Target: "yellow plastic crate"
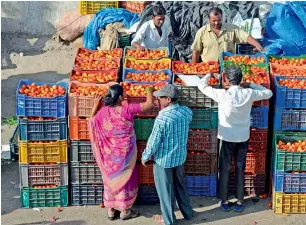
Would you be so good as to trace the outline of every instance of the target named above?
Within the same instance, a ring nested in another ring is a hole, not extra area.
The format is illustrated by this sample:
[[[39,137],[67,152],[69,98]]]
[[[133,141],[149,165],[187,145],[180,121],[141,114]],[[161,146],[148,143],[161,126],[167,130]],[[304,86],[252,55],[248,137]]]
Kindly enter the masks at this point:
[[[284,214],[282,213],[289,214],[302,214],[306,213],[306,194],[287,194],[280,192],[274,192],[274,212],[278,214]]]
[[[59,141],[48,143],[33,143],[26,141],[19,141],[18,146],[19,144],[19,162],[22,163],[55,163],[68,162],[68,155],[67,140],[59,140]]]
[[[127,62],[134,62],[136,61],[142,63],[154,63],[158,62],[159,63],[163,63],[168,64],[168,68],[165,69],[171,69],[171,62],[172,62],[170,58],[154,59],[139,59],[131,58],[127,57],[126,59],[125,57],[124,64],[124,68],[126,68]]]
[[[108,8],[112,7],[114,8],[118,8],[119,5],[119,1],[80,1],[79,4],[79,10],[82,15],[93,14],[97,13],[97,12],[103,8]]]

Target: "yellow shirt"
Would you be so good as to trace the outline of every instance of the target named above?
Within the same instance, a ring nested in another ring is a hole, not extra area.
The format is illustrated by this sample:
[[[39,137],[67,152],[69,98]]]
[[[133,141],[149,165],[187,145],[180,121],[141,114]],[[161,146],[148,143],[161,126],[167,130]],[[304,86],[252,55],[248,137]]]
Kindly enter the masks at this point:
[[[224,24],[221,29],[219,38],[211,28],[210,24],[208,24],[198,30],[196,34],[194,42],[191,47],[193,51],[195,50],[201,53],[201,57],[203,62],[210,61],[218,61],[220,56],[223,51],[226,51],[234,53],[235,51],[235,43],[246,43],[248,38],[249,34],[242,30],[238,27],[234,25],[230,24]]]

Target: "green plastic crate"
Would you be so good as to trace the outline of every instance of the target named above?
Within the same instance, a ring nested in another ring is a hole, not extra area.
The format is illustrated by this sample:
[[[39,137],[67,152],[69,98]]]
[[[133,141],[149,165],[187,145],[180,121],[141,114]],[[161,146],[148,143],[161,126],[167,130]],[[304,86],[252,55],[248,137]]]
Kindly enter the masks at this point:
[[[191,123],[190,124],[190,128],[193,129],[217,129],[218,127],[218,109],[197,109],[193,108],[192,110],[193,114]]]
[[[56,188],[47,188],[37,189],[29,187],[22,187],[21,189],[20,198],[22,206],[26,208],[39,207],[53,207],[64,206],[68,206],[68,186],[60,186]]]
[[[120,35],[119,40],[119,47],[124,49],[126,46],[131,46],[131,41],[132,37],[131,39],[131,34],[126,34],[128,35]]]
[[[275,136],[275,142],[274,144],[276,148],[275,154],[275,170],[280,171],[306,171],[306,152],[291,152],[277,149],[277,142],[280,140],[284,142],[294,142],[300,140],[305,140],[306,136],[298,136],[300,137],[294,136],[287,136],[283,134],[280,134]]]
[[[135,131],[136,135],[136,139],[139,140],[145,141],[149,139],[150,135],[151,135],[154,124],[155,119],[135,119],[134,122]]]

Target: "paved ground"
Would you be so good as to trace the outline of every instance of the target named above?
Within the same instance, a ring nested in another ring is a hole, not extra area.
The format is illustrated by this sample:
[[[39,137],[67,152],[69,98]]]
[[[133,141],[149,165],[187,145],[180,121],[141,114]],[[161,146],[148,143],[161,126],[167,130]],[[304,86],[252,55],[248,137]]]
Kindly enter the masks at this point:
[[[123,222],[119,221],[108,221],[106,218],[106,209],[101,209],[97,206],[79,207],[68,207],[59,213],[53,208],[44,208],[39,212],[32,209],[22,209],[19,200],[19,187],[18,164],[6,161],[2,161],[2,165],[1,172],[2,176],[1,183],[1,204],[2,224],[9,225],[30,225],[50,224],[49,219],[54,216],[57,218],[56,224],[71,225],[122,224],[149,225],[154,224],[151,218],[153,214],[160,213],[159,206],[135,206],[141,213],[141,217],[133,220]],[[15,92],[19,79],[27,79],[39,81],[47,81],[51,82],[64,80],[68,80],[70,68],[72,67],[75,50],[68,50],[66,51],[51,51],[43,53],[39,52],[29,53],[25,52],[22,57],[18,54],[9,54],[4,60],[9,61],[8,65],[2,71],[1,77],[2,81],[1,88],[2,100],[1,104],[2,112],[2,116],[7,117],[15,115]],[[215,198],[195,197],[192,200],[192,204],[197,214],[194,220],[185,222],[179,212],[176,213],[179,219],[178,224],[187,224],[236,225],[249,225],[260,224],[265,225],[276,224],[281,225],[290,224],[299,225],[306,224],[306,215],[276,215],[266,206],[270,199],[261,200],[255,204],[251,200],[247,201],[247,207],[244,213],[237,213],[233,212],[225,213],[220,211],[218,207],[218,202]],[[8,144],[9,137],[11,136],[13,128],[6,125],[1,127],[2,140],[2,144]]]

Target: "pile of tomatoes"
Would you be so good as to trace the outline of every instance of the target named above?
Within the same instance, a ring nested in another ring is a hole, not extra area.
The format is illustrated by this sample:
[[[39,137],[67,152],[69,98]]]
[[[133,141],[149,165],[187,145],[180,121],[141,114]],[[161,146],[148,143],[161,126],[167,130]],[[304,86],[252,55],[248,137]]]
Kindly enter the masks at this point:
[[[36,189],[50,188],[55,188],[58,186],[54,185],[34,185],[33,188]]]
[[[299,140],[295,142],[288,142],[286,143],[280,140],[278,142],[277,147],[278,149],[287,151],[292,152],[306,152],[306,139],[304,140]]]
[[[155,61],[146,62],[136,61],[130,61],[128,60],[126,64],[126,68],[131,68],[137,70],[151,70],[156,71],[165,69],[169,69],[171,65],[170,66],[170,61],[166,63]]]
[[[75,81],[86,82],[93,83],[97,82],[99,83],[103,83],[111,81],[116,81],[117,77],[117,71],[115,70],[111,70],[107,71],[102,71],[96,72],[98,71],[91,72],[87,72],[75,71],[74,70],[70,80]]]
[[[22,85],[19,90],[18,89],[19,94],[25,94],[26,96],[35,97],[45,97],[50,98],[58,96],[62,96],[65,95],[66,91],[64,87],[56,85],[50,86],[46,84],[44,85],[38,85],[34,83],[33,83],[29,85]]]
[[[137,59],[158,59],[162,57],[167,57],[168,55],[166,50],[149,50],[147,49],[143,51],[142,50],[134,49],[127,49],[127,56],[133,57]]]
[[[300,89],[306,89],[306,80],[290,79],[280,79],[278,82],[279,85],[281,86],[285,86],[289,88]]]
[[[56,120],[56,118],[49,117],[51,118],[45,117],[46,118],[42,117],[27,117],[23,118],[31,121],[47,121]]]
[[[177,73],[190,74],[201,74],[205,75],[209,73],[217,73],[219,70],[219,65],[217,64],[215,64],[203,62],[204,63],[174,63],[174,66],[173,71]]]
[[[126,79],[132,80],[136,82],[154,82],[165,81],[170,79],[170,76],[168,75],[164,72],[153,73],[149,72],[143,73],[134,73],[128,72],[126,76]]]
[[[153,91],[157,91],[161,89],[161,87],[165,85],[167,83],[162,83],[154,85],[145,85],[133,84],[126,82],[122,82],[121,84],[123,87],[124,91],[128,96],[135,97],[143,97],[147,95],[146,90],[144,90],[148,87],[152,87],[153,89]]]
[[[78,53],[77,57],[88,59],[102,59],[117,58],[121,58],[122,56],[122,51],[121,49],[105,50],[96,50],[92,51],[88,50],[80,49]]]
[[[108,90],[108,86],[100,85],[92,85],[84,86],[73,83],[71,83],[71,86],[70,93],[75,94],[78,96],[91,96],[100,95],[104,96],[107,94]]]
[[[298,66],[306,66],[306,59],[298,58],[292,58],[290,59],[283,57],[278,59],[276,58],[271,58],[270,61],[271,63],[275,63],[281,65]]]
[[[306,78],[306,67],[305,69],[301,67],[300,68],[290,67],[282,68],[276,67],[274,68],[273,69],[273,73],[276,74],[286,76],[296,76],[303,77],[305,76]]]
[[[100,60],[92,59],[80,58],[76,58],[75,65],[75,66],[80,68],[82,70],[108,70],[114,68],[119,68],[120,64],[118,60],[114,59],[108,59]]]
[[[260,56],[258,57],[251,57],[247,55],[242,56],[234,55],[232,56],[224,56],[224,61],[229,61],[235,64],[243,64],[247,65],[254,64],[265,63],[265,58]]]

